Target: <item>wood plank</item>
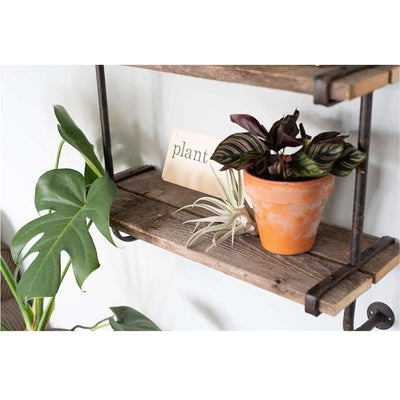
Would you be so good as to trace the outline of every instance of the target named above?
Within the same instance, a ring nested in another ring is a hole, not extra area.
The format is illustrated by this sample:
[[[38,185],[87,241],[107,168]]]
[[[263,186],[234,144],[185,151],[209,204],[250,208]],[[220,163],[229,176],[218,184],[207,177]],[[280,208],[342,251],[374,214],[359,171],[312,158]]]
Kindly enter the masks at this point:
[[[343,264],[348,264],[350,256],[351,231],[346,229],[321,223],[318,232],[316,243],[310,251],[311,254],[324,258],[327,258]],[[378,254],[363,266],[361,267],[360,271],[366,274],[371,275],[373,279],[373,283],[379,282],[383,277],[400,263],[399,244],[396,243],[389,246]],[[366,249],[379,239],[373,235],[363,234],[362,241],[362,249]]]
[[[375,67],[377,69],[387,71],[389,72],[389,83],[391,83],[391,84],[399,81],[400,79],[400,66],[398,65],[380,65]]]
[[[335,246],[325,246],[330,242],[328,238],[319,240],[315,251],[296,256],[281,256],[272,254],[263,249],[258,238],[254,238],[242,236],[237,238],[233,249],[226,243],[207,254],[203,252],[210,243],[211,236],[203,238],[192,249],[186,249],[185,245],[192,232],[193,227],[181,223],[196,216],[208,215],[207,211],[199,209],[188,209],[172,215],[178,208],[192,203],[204,194],[163,181],[158,171],[153,170],[117,183],[120,190],[118,200],[114,203],[111,214],[113,226],[122,231],[133,235],[141,239],[260,287],[303,304],[306,291],[321,279],[339,268],[347,262],[348,254],[340,254],[344,243],[339,240],[345,232],[348,236],[350,231],[322,224],[319,236],[332,235]],[[358,272],[325,295],[321,302],[321,311],[334,316],[371,286],[371,276]],[[368,244],[376,238],[366,235]],[[252,260],[250,266],[248,260]]]
[[[133,193],[144,196],[151,199],[157,199],[174,207],[179,208],[191,204],[199,198],[204,196],[203,193],[185,188],[162,180],[159,172],[155,170],[120,182],[118,186]],[[350,230],[321,223],[318,232],[316,242],[314,246],[309,253],[315,256],[342,264],[347,264],[350,258],[351,231]],[[400,263],[399,244],[395,243],[379,253],[372,259],[362,267],[360,271],[372,276],[375,284]],[[364,233],[362,241],[362,248],[365,249],[374,243],[379,238]],[[198,208],[186,210],[196,216],[204,216],[208,215],[207,211]]]
[[[136,67],[208,79],[252,85],[309,94],[314,94],[314,79],[316,75],[336,68],[337,66],[284,65],[133,65]],[[357,72],[334,81],[330,88],[330,99],[340,101],[349,100],[363,95],[380,88],[389,83],[389,79],[395,81],[398,71],[395,66],[381,66],[381,68],[372,67],[362,71]]]
[[[306,292],[319,281],[339,268],[339,264],[320,259],[309,254],[305,254],[297,256],[285,256],[273,255],[262,248],[258,238],[239,236],[235,239],[235,246],[225,243],[207,253],[203,251],[210,245],[211,235],[206,236],[198,241],[191,249],[186,249],[185,245],[192,232],[193,227],[182,223],[194,216],[184,210],[174,214],[177,208],[161,201],[148,198],[120,189],[118,196],[111,209],[111,222],[112,226],[126,233],[170,251],[282,296],[303,304]],[[372,279],[366,275],[358,272],[343,281],[336,287],[320,299],[320,310],[330,315],[335,315],[354,300],[371,286]]]

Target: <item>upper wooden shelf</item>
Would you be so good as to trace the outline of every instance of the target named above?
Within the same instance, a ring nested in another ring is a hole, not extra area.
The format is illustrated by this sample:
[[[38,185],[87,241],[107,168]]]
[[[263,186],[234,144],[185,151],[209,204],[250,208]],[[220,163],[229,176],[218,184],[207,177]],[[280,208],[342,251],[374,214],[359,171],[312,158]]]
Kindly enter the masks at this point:
[[[127,175],[128,170],[116,176],[119,193],[111,208],[111,226],[135,237],[242,280],[299,303],[304,304],[306,292],[321,280],[346,264],[349,260],[351,231],[324,224],[320,226],[315,246],[309,253],[293,256],[282,256],[273,254],[263,249],[258,238],[242,236],[236,236],[233,248],[228,241],[208,253],[204,251],[210,244],[212,236],[208,235],[201,239],[190,249],[186,249],[185,245],[193,230],[193,224],[183,224],[183,222],[196,217],[209,215],[206,210],[188,209],[173,214],[178,208],[192,203],[205,194],[163,181],[159,172],[153,170],[118,181],[122,174]],[[378,281],[399,263],[399,244],[392,244],[363,266],[360,270],[342,281],[332,289],[323,295],[319,303],[319,311],[333,316],[337,314]],[[369,247],[378,238],[368,235],[363,235],[363,247]]]
[[[321,73],[328,72],[338,67],[336,66],[278,65],[133,65],[137,67],[208,79],[252,85],[309,94],[314,94],[314,78]],[[399,80],[400,67],[395,65],[380,65],[363,70],[333,81],[329,93],[329,99],[336,101],[344,101],[359,97]]]

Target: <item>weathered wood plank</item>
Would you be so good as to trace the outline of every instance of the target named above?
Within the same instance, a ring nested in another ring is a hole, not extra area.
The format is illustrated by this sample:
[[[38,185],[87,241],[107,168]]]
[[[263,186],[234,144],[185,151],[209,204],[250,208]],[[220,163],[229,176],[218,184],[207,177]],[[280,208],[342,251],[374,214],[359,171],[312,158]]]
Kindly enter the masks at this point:
[[[316,242],[310,252],[311,254],[345,264],[349,262],[350,256],[351,230],[349,230],[321,223],[318,232]],[[379,282],[383,277],[400,263],[399,244],[396,243],[389,246],[378,254],[363,266],[361,267],[360,271],[372,276],[374,284]],[[375,243],[379,238],[364,233],[362,240],[362,249],[365,249]]]
[[[400,79],[400,66],[398,65],[380,65],[375,67],[377,69],[378,69],[390,72],[389,73],[389,83],[394,83],[399,81]]]
[[[308,254],[296,256],[280,256],[271,254],[263,249],[258,238],[240,236],[235,239],[235,246],[231,247],[227,242],[206,254],[204,250],[210,245],[210,235],[201,239],[190,249],[185,248],[186,242],[192,232],[193,227],[182,223],[194,216],[184,210],[174,214],[177,208],[161,201],[152,199],[120,189],[118,196],[111,209],[111,222],[112,226],[126,233],[185,257],[282,296],[303,304],[306,292],[319,281],[340,267],[338,263],[333,263]],[[335,315],[354,300],[371,286],[372,278],[359,272],[341,282],[338,286],[322,297],[320,304],[320,310],[330,315]]]
[[[155,170],[120,182],[118,186],[130,192],[145,196],[150,199],[156,199],[172,206],[178,208],[191,204],[196,200],[204,195],[203,193],[182,187],[162,180],[159,172]],[[348,263],[350,256],[351,230],[321,223],[319,229],[317,236],[316,243],[309,253],[318,257],[342,264]],[[389,272],[400,263],[399,248],[399,244],[394,244],[379,253],[361,268],[361,272],[371,275],[375,284],[380,280]],[[364,234],[362,241],[362,248],[365,249],[374,243],[378,238],[371,235]],[[207,211],[198,208],[186,210],[194,215],[200,216],[204,216],[208,215]]]
[[[134,65],[137,67],[178,74],[202,78],[223,81],[238,83],[309,94],[314,94],[314,79],[316,75],[333,69],[338,66],[284,65]],[[379,66],[379,68],[373,67],[352,74],[336,80],[330,86],[330,99],[340,101],[349,100],[361,96],[398,80],[399,66]]]

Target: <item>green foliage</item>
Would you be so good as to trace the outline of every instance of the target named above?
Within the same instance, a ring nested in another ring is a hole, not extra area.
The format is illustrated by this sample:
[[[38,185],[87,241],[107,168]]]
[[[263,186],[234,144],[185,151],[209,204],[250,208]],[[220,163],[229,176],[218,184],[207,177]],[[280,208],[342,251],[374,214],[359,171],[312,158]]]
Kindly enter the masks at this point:
[[[79,172],[69,169],[48,170],[37,182],[35,196],[35,205],[38,212],[49,209],[55,211],[50,214],[46,214],[28,223],[17,232],[12,241],[11,248],[13,259],[17,263],[21,252],[28,242],[39,235],[43,234],[31,247],[22,259],[20,263],[29,255],[37,253],[36,257],[25,272],[17,286],[18,293],[25,301],[37,297],[51,297],[57,293],[60,283],[60,254],[62,250],[66,251],[71,257],[73,269],[77,283],[81,287],[84,281],[93,271],[99,267],[96,250],[86,224],[86,218],[92,219],[101,233],[114,245],[109,228],[109,212],[112,203],[117,194],[116,186],[109,178],[103,177],[96,180],[90,188],[86,199],[86,186],[84,178]]]
[[[110,307],[116,318],[110,317],[109,322],[111,326],[114,331],[161,331],[161,329],[153,322],[144,315],[137,311],[132,308],[125,306],[121,306],[117,307]]]
[[[349,143],[345,143],[343,152],[341,153],[339,158],[335,162],[330,172],[335,175],[339,176],[344,177],[350,174],[353,169],[359,166],[361,162],[365,159],[365,154],[357,149]]]
[[[241,169],[245,165],[243,155],[251,155],[256,158],[262,156],[268,149],[262,141],[258,139],[257,135],[253,133],[246,132],[242,133],[237,133],[229,136],[217,147],[212,156],[211,159],[224,165],[222,171],[230,168]]]
[[[116,184],[105,176],[105,172],[95,153],[93,147],[62,106],[56,105],[53,110],[59,123],[58,130],[63,139],[57,152],[56,169],[48,171],[38,179],[35,194],[35,205],[38,212],[48,210],[49,212],[28,223],[19,230],[14,237],[11,244],[12,257],[18,264],[16,274],[22,263],[29,256],[35,256],[18,283],[1,256],[1,272],[16,299],[25,322],[26,330],[45,330],[55,307],[55,296],[71,263],[77,283],[81,287],[85,280],[99,265],[96,249],[89,231],[92,221],[106,239],[115,245],[111,236],[109,226],[110,207],[117,194]],[[128,307],[112,307],[118,321],[110,317],[110,323],[114,330],[159,330],[159,328],[142,314]],[[57,169],[64,140],[80,152],[85,161],[85,177],[73,169]],[[63,250],[71,256],[61,273],[60,256]],[[22,250],[32,241],[33,243],[22,259],[18,263]],[[43,310],[43,297],[50,297],[45,310]],[[28,300],[34,298],[32,306]]]
[[[322,177],[327,173],[326,170],[321,169],[317,164],[316,161],[306,155],[303,151],[299,151],[294,154],[291,159],[289,166],[290,176],[293,178]]]
[[[54,112],[59,124],[57,127],[62,138],[81,153],[86,162],[85,169],[85,179],[87,184],[94,182],[95,178],[104,176],[105,174],[104,170],[94,151],[94,146],[89,142],[84,134],[71,118],[63,106],[59,105],[54,105]]]
[[[331,170],[336,160],[339,158],[343,151],[343,143],[311,143],[311,141],[309,145],[304,146],[303,151],[305,155],[314,160],[316,164],[319,168],[327,173]]]
[[[285,116],[274,123],[269,131],[252,116],[245,114],[231,114],[231,121],[250,131],[242,134],[238,133],[230,136],[219,144],[211,158],[223,165],[222,170],[230,168],[247,170],[254,175],[265,179],[278,180],[293,180],[314,179],[325,175],[330,172],[339,176],[347,176],[354,168],[359,167],[366,155],[343,140],[347,137],[335,131],[319,133],[313,140],[306,133],[303,124],[296,125],[300,113],[296,109],[293,115]],[[284,155],[285,147],[301,147],[299,150],[291,155]],[[251,147],[247,139],[251,133]]]

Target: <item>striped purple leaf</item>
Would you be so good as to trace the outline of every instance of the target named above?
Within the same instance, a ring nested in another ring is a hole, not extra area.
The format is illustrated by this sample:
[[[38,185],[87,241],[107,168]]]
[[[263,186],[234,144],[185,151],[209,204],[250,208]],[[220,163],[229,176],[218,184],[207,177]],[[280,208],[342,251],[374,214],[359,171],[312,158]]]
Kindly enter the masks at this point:
[[[366,157],[365,153],[357,149],[349,143],[344,143],[344,149],[340,156],[336,161],[333,166],[330,172],[335,175],[339,176],[344,177],[350,174],[353,169],[359,166]]]
[[[260,155],[260,158],[265,152],[269,151],[268,148],[260,138],[256,134],[249,132],[244,132],[242,133],[236,133],[228,137],[219,144],[211,157],[211,159],[223,165],[223,169],[231,168],[238,169],[242,169],[240,161],[243,154],[251,152],[253,156]]]

